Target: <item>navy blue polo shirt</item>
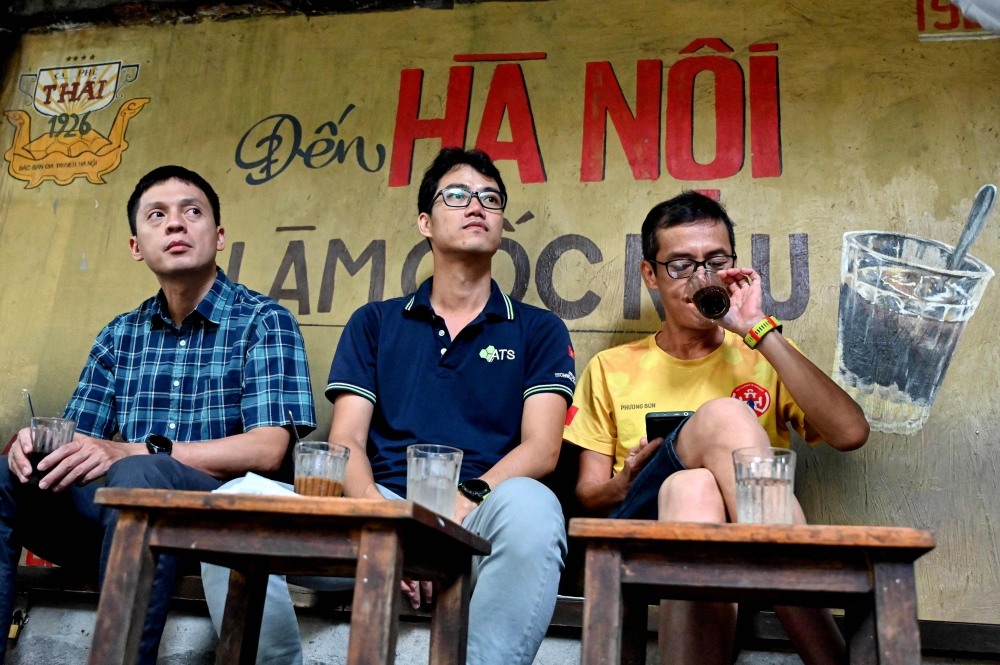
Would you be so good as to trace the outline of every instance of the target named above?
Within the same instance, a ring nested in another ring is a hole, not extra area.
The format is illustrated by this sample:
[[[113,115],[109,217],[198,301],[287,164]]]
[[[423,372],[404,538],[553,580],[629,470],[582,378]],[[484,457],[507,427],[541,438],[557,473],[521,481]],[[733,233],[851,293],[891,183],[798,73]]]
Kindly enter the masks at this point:
[[[536,393],[557,392],[571,404],[575,385],[575,356],[565,324],[554,313],[510,299],[493,281],[491,295],[483,311],[452,340],[443,319],[432,310],[430,299],[432,279],[426,280],[414,295],[366,304],[353,314],[341,336],[332,365],[326,395],[331,403],[340,392],[352,392],[373,402],[374,410],[367,446],[375,481],[404,497],[406,489],[406,448],[415,443],[447,445],[464,450],[461,480],[480,477],[521,441],[520,429],[524,400]]]

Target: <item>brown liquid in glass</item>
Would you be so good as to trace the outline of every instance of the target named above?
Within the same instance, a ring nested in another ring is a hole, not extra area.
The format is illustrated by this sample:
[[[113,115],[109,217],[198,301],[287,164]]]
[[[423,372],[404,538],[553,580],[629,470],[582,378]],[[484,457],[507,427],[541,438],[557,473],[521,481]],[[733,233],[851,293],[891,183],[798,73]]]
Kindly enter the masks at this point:
[[[723,288],[715,285],[711,285],[698,290],[693,297],[693,301],[696,306],[702,315],[711,320],[715,320],[724,316],[730,310],[730,301],[728,292]]]
[[[325,478],[317,477],[296,477],[294,484],[294,489],[296,493],[309,496],[338,497],[343,496],[343,485],[341,482]]]

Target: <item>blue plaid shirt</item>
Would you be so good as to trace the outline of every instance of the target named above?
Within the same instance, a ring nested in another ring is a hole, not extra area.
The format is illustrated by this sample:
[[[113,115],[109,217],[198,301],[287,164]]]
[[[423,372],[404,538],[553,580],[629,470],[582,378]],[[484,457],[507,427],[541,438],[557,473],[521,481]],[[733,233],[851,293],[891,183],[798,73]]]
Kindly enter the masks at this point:
[[[179,327],[172,323],[161,291],[133,311],[116,317],[97,337],[64,417],[77,421],[77,432],[108,440],[118,431],[127,442],[144,442],[150,434],[160,434],[180,443],[224,438],[264,426],[288,425],[288,411],[292,412],[301,437],[316,428],[315,411],[303,339],[293,315],[271,299],[229,281],[221,269],[210,291]]]

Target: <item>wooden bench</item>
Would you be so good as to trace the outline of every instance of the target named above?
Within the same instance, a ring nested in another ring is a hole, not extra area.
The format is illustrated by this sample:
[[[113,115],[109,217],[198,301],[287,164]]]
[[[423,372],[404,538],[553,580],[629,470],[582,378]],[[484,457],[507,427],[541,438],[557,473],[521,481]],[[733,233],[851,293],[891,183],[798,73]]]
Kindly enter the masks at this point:
[[[666,523],[653,521],[576,518],[570,521],[569,535],[586,543],[585,588],[581,665],[635,665],[645,663],[648,604],[664,599],[723,601],[760,601],[785,605],[844,608],[851,664],[911,665],[920,663],[921,655],[913,562],[936,545],[933,536],[927,531],[905,528],[879,527]]]
[[[431,623],[430,662],[434,665],[458,665],[465,662],[472,556],[490,553],[490,542],[411,502],[375,500],[214,494],[198,492],[104,488],[97,492],[96,502],[121,510],[107,568],[88,663],[94,665],[135,663],[157,560],[161,553],[179,554],[232,568],[216,663],[251,665],[255,662],[268,574],[355,576],[348,661],[349,665],[386,664],[394,661],[400,599],[400,582],[403,576],[438,582],[442,589],[434,606]]]

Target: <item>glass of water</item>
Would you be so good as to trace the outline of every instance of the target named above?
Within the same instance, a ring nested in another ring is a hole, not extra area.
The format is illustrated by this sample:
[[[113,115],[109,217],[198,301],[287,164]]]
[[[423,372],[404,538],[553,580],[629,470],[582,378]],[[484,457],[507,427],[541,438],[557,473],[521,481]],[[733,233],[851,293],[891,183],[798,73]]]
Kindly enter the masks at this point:
[[[733,452],[737,491],[737,521],[741,523],[793,524],[795,454],[791,449],[773,448],[745,448]]]
[[[449,519],[453,518],[457,494],[457,487],[463,454],[459,449],[445,446],[426,444],[415,444],[407,447],[407,486],[406,499],[419,504]]]

